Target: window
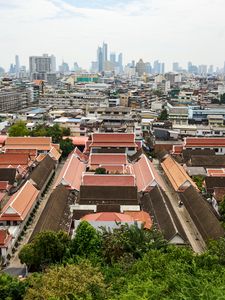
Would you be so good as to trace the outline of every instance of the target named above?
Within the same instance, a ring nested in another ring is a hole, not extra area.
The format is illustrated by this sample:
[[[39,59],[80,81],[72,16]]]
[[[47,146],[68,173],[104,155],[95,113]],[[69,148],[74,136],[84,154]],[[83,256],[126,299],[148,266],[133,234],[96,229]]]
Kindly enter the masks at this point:
[[[134,147],[128,147],[128,150],[133,151],[134,149]]]

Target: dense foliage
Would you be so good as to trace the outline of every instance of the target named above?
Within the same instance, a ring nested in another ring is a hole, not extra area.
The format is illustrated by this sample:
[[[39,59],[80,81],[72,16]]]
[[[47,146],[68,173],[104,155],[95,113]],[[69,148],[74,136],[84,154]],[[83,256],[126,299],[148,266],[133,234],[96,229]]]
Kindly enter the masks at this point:
[[[64,157],[68,156],[70,152],[74,149],[74,146],[72,142],[69,138],[63,139],[63,137],[67,137],[70,136],[70,129],[61,127],[57,124],[56,124],[52,126],[48,126],[45,124],[40,124],[36,126],[33,130],[28,130],[26,126],[26,123],[22,121],[18,121],[13,125],[9,128],[9,136],[16,137],[30,136],[37,137],[52,137],[52,142],[54,143],[58,143],[60,144],[60,148],[62,151],[63,158]]]
[[[121,225],[118,229],[97,231],[86,221],[80,223],[75,236],[71,242],[65,233],[44,232],[38,235],[30,245],[24,247],[20,254],[21,259],[29,265],[30,262],[35,263],[36,270],[44,270],[40,273],[32,273],[27,280],[20,282],[5,275],[0,275],[0,299],[21,299],[22,293],[25,300],[36,299],[56,299],[70,299],[79,300],[83,299],[94,300],[111,299],[126,300],[165,299],[169,300],[184,299],[225,299],[225,239],[210,242],[207,251],[200,255],[194,254],[189,248],[172,246],[167,244],[156,230],[147,231],[136,226]],[[18,294],[13,293],[18,290]]]
[[[22,121],[19,121],[17,122],[13,125],[10,127],[8,132],[10,137],[13,137],[28,136],[30,132],[27,128],[26,125],[26,123]]]
[[[166,109],[163,109],[158,118],[158,119],[162,121],[167,120],[168,120],[168,113]]]

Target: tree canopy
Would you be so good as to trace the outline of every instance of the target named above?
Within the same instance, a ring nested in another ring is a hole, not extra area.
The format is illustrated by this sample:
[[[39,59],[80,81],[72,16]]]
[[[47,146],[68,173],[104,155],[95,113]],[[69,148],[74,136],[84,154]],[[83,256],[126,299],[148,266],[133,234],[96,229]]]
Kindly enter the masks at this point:
[[[30,133],[31,132],[27,129],[26,124],[26,123],[22,121],[18,121],[10,127],[8,132],[10,137],[19,137],[28,136]]]

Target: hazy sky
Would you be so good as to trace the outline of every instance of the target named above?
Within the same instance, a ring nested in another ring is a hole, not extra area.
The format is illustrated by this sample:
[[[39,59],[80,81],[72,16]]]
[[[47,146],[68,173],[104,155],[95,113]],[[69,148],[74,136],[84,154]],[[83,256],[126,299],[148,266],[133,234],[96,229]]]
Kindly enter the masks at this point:
[[[165,61],[167,69],[170,69],[172,61],[179,61],[185,68],[188,60],[198,64],[211,64],[222,66],[225,60],[225,0],[111,0],[0,0],[0,66],[8,69],[10,62],[14,61],[15,54],[19,54],[21,63],[27,65],[29,55],[39,55],[43,53],[54,54],[57,58],[57,66],[61,63],[63,59],[71,65],[75,60],[82,66],[86,68],[90,67],[90,62],[96,59],[96,47],[104,41],[108,43],[111,51],[123,52],[125,62],[141,58],[151,62],[157,59]]]

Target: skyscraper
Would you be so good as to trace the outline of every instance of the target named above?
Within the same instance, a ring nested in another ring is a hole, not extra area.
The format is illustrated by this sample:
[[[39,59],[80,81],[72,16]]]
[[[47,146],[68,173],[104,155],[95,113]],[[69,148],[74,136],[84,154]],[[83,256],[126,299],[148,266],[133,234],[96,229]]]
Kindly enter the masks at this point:
[[[121,74],[123,71],[123,55],[121,52],[118,57],[118,63],[120,71]]]
[[[100,47],[98,47],[97,54],[98,71],[98,72],[102,72],[103,70],[103,63],[104,65],[103,56],[103,49]]]
[[[20,66],[19,57],[17,54],[15,57],[15,72],[18,77],[20,70]]]
[[[173,65],[173,72],[179,72],[180,69],[179,64],[178,62],[174,62]]]
[[[103,54],[103,67],[104,65],[104,61],[105,63],[108,59],[108,45],[107,44],[103,42],[102,52]]]
[[[136,67],[136,71],[138,75],[138,76],[142,76],[146,71],[146,66],[142,59],[141,59],[137,62]]]
[[[113,51],[113,53],[110,53],[110,62],[114,64],[116,64],[116,55]]]

